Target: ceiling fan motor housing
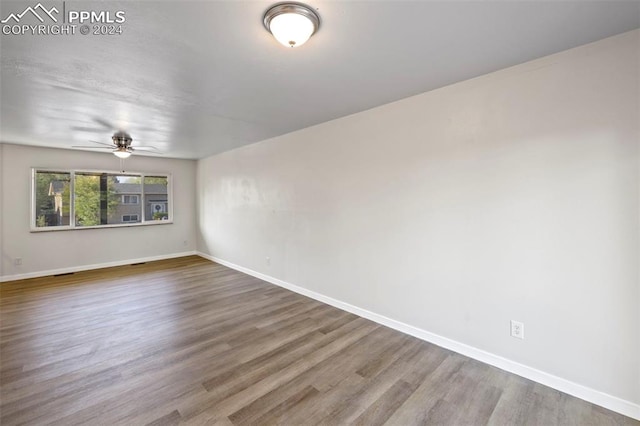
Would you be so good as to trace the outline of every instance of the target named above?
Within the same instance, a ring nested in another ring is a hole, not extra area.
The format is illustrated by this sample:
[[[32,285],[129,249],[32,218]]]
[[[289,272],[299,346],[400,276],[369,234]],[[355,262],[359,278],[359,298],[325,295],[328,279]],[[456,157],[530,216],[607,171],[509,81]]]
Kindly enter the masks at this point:
[[[130,135],[125,132],[117,132],[112,136],[112,140],[115,145],[120,148],[120,147],[129,148],[132,142],[132,139]]]

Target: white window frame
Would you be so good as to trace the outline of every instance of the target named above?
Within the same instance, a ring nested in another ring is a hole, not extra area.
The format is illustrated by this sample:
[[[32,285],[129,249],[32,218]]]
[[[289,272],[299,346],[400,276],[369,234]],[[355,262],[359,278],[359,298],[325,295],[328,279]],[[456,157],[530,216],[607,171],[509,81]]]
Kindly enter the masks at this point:
[[[93,170],[77,169],[71,170],[58,168],[38,167],[33,167],[31,170],[31,195],[30,232],[46,232],[76,230],[114,228],[126,227],[149,226],[173,224],[174,211],[173,204],[173,181],[171,173],[157,172],[127,172],[108,170]],[[140,222],[131,222],[116,224],[112,224],[89,226],[76,226],[75,219],[75,189],[74,187],[76,174],[85,174],[87,173],[139,177],[141,184],[142,192],[138,197],[139,204],[141,204],[141,213]],[[62,226],[36,227],[36,214],[35,210],[36,202],[36,175],[38,172],[49,173],[70,173],[70,212],[69,225]],[[167,177],[167,206],[168,220],[145,220],[145,208],[144,177]]]

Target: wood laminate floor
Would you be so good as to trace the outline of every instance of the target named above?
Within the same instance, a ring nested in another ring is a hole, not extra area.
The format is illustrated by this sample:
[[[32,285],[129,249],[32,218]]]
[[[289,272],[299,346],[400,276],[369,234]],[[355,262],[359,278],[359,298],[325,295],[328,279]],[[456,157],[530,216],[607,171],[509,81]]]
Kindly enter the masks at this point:
[[[636,421],[543,386],[275,286],[198,257],[191,257],[66,275],[11,282],[0,285],[0,423],[4,425],[146,425],[190,424],[195,425],[343,425],[414,425],[640,425]]]

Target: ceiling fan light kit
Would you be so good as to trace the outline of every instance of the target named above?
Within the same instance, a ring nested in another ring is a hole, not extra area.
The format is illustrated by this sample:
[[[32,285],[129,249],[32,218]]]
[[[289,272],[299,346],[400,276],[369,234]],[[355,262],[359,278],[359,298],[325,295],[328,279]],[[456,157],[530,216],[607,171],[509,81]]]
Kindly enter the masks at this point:
[[[302,3],[288,2],[274,5],[265,12],[263,19],[263,23],[266,29],[275,37],[277,41],[287,47],[298,47],[305,43],[310,37],[318,31],[320,24],[320,19],[318,14],[310,7]]]
[[[126,149],[128,148],[115,148],[113,152],[114,155],[122,159],[125,159],[131,156],[133,150],[132,148]]]

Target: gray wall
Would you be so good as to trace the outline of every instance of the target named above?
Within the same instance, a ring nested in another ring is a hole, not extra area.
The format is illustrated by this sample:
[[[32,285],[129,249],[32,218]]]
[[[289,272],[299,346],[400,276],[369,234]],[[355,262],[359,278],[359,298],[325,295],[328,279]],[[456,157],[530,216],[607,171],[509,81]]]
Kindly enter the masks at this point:
[[[101,229],[87,229],[30,233],[31,183],[31,167],[40,168],[119,171],[119,160],[111,154],[2,144],[1,181],[2,214],[0,221],[2,260],[1,279],[6,280],[64,270],[77,270],[109,264],[126,263],[138,259],[166,257],[195,250],[195,177],[196,161],[133,156],[125,161],[126,170],[134,172],[156,172],[173,174],[174,223],[165,225]],[[23,259],[23,266],[14,266],[13,261],[17,256]]]
[[[206,254],[486,352],[577,389],[588,389],[595,400],[601,391],[605,400],[637,411],[640,402],[639,231],[639,31],[635,31],[259,143],[198,161],[198,249]],[[525,341],[509,337],[509,319],[525,322]]]

